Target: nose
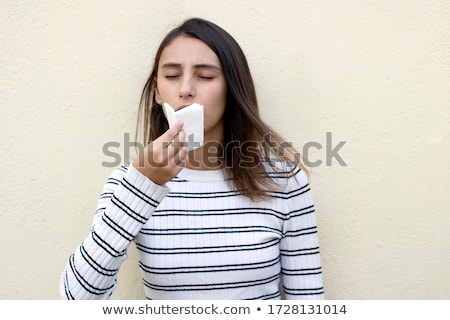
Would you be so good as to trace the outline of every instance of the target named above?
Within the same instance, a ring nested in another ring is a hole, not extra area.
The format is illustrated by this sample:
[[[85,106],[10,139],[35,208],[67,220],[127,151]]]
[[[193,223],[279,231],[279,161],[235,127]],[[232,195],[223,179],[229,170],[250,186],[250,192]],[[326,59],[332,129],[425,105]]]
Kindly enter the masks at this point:
[[[185,75],[182,79],[179,90],[179,94],[180,98],[186,99],[187,98],[191,98],[195,96],[195,88],[194,86],[192,77]]]

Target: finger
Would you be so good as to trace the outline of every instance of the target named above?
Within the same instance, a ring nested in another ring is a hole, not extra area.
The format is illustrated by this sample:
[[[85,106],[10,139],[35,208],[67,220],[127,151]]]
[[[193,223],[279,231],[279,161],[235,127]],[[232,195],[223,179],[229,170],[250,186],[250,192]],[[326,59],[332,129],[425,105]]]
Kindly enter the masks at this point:
[[[184,130],[181,130],[174,138],[171,142],[170,145],[174,150],[175,153],[179,151],[179,149],[184,147],[187,146],[187,142],[185,140],[185,134]]]
[[[165,146],[167,146],[171,144],[176,136],[177,136],[182,129],[183,127],[183,122],[181,121],[177,121],[174,125],[158,138],[157,140],[163,144]]]
[[[182,148],[174,157],[174,162],[177,167],[185,167],[186,165],[187,158],[188,154],[188,152],[187,148]]]
[[[187,143],[183,140],[185,139],[185,135],[184,130],[181,130],[177,136],[174,139],[170,145],[167,149],[167,155],[170,163],[173,159],[176,164],[178,164],[181,160],[181,158],[185,159],[185,157],[184,153],[187,154]],[[180,154],[185,148],[186,152]]]
[[[178,145],[173,150],[174,152],[172,158],[173,156],[173,161],[177,167],[185,167],[188,156],[188,152],[189,152],[186,141],[184,141],[185,135],[184,130],[182,130],[179,135],[180,139],[177,143]]]

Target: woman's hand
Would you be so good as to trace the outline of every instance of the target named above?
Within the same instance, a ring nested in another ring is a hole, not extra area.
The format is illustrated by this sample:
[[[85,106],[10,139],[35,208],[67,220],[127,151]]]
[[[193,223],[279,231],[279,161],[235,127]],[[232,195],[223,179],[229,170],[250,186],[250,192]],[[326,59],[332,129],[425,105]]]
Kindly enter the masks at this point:
[[[179,121],[176,124],[155,140],[149,143],[133,162],[132,165],[140,172],[146,176],[155,183],[159,185],[163,185],[177,175],[183,169],[188,153],[188,149],[185,140],[185,135],[183,129],[183,123]]]

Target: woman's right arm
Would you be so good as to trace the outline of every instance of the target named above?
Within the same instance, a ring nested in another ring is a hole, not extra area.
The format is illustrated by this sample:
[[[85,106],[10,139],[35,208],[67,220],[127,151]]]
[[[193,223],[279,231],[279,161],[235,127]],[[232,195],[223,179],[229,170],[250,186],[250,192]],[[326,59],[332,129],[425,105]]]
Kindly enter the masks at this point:
[[[70,257],[60,279],[60,296],[64,299],[108,299],[116,287],[118,271],[122,263],[126,258],[127,249],[132,241],[150,217],[160,202],[169,191],[164,184],[172,178],[182,169],[182,165],[187,155],[187,149],[184,145],[184,135],[181,122],[150,144],[145,149],[133,163],[116,169],[106,183],[98,203],[92,226],[89,234]]]
[[[132,165],[121,167],[115,170],[105,185],[97,207],[90,233],[70,257],[60,279],[60,294],[62,299],[108,299],[116,287],[118,271],[122,263],[126,258],[126,252],[131,242],[152,214],[159,203],[165,196],[169,190],[154,183],[135,169]]]

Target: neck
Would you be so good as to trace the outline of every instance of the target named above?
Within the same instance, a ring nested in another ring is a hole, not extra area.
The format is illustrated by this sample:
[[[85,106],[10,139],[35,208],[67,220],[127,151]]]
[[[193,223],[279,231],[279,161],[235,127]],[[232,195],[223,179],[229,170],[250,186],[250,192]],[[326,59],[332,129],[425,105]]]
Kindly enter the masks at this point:
[[[189,152],[188,159],[186,165],[187,168],[197,170],[216,170],[222,168],[224,163],[223,160],[223,146],[224,130],[224,125],[222,120],[213,127],[209,129],[204,131],[204,144],[200,147]]]
[[[222,145],[218,142],[208,141],[201,147],[194,150],[190,151],[188,155],[188,159],[186,163],[186,168],[197,170],[216,170],[222,168],[223,166]]]

